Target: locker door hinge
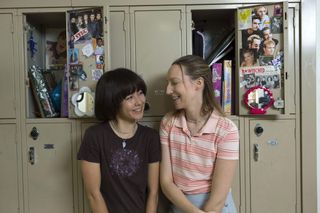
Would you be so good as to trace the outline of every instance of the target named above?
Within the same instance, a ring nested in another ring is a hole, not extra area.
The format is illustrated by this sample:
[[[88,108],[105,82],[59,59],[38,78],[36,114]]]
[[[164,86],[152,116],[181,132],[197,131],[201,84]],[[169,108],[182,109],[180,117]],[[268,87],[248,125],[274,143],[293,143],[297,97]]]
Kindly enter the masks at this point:
[[[15,15],[11,14],[11,24],[10,29],[11,27],[11,32],[13,35],[14,31],[14,17],[13,16]]]
[[[180,12],[180,16],[179,25],[181,32],[183,28],[182,25],[182,12]]]
[[[293,27],[295,30],[295,24],[296,26],[295,21],[295,16],[293,16]]]
[[[15,144],[18,144],[18,135],[16,133],[15,138]]]
[[[126,28],[126,15],[124,15],[123,24],[123,31],[124,31],[128,30]]]
[[[14,142],[16,144],[18,144],[18,140],[19,136],[18,135],[19,129],[17,125],[15,127]],[[16,124],[17,124],[17,123],[16,122]]]
[[[105,24],[107,24],[108,20],[107,16],[104,17]]]
[[[14,31],[14,25],[15,24],[11,23],[11,32],[13,35]]]
[[[23,29],[24,27],[24,32],[26,33],[33,28],[29,27],[31,26],[29,25],[26,23],[25,22]]]
[[[14,111],[16,111],[17,107],[16,101],[14,99],[13,104]]]
[[[26,77],[25,82],[26,87],[30,87],[30,81],[28,77],[27,79]]]
[[[284,19],[287,20],[287,12],[285,12],[284,15]]]
[[[285,72],[285,78],[287,81],[288,77],[288,72]]]

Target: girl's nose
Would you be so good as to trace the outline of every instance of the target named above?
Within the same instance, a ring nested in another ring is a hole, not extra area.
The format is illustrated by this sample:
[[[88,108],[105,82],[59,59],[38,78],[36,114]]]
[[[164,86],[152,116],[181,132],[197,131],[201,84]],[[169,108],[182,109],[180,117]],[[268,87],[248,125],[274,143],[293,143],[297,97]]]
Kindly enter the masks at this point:
[[[166,88],[166,94],[169,95],[172,93],[172,88],[169,83]]]
[[[140,94],[135,94],[134,97],[135,105],[141,105],[145,103],[145,96]]]

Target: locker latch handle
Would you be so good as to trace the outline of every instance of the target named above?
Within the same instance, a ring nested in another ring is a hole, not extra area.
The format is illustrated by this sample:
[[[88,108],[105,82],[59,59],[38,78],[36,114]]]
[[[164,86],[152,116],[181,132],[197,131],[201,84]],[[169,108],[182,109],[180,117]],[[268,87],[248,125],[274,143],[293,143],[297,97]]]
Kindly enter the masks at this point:
[[[38,136],[39,136],[39,132],[36,127],[33,127],[30,133],[30,136],[34,139],[32,140],[37,140]]]
[[[259,124],[257,124],[254,129],[254,131],[257,136],[261,136],[264,131],[263,127]]]
[[[29,156],[29,163],[32,165],[36,164],[35,163],[35,148],[34,147],[30,147],[28,152]]]
[[[254,160],[257,161],[259,160],[259,151],[260,149],[259,144],[254,144]]]

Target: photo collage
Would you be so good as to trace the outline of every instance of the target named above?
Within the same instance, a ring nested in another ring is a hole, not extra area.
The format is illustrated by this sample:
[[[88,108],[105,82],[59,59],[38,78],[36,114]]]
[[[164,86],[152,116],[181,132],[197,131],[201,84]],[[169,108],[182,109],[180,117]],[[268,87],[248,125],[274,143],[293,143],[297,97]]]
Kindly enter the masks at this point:
[[[104,65],[104,54],[103,21],[102,19],[103,15],[101,9],[93,9],[89,10],[73,11],[69,14],[68,21],[68,47],[67,58],[69,66],[69,90],[74,91],[78,91],[82,85],[81,83],[87,87],[90,81],[97,81],[103,73]]]
[[[281,71],[283,68],[284,53],[283,46],[283,8],[282,4],[272,4],[274,5],[260,6],[242,9],[238,13],[239,33],[241,37],[241,43],[239,47],[240,62],[239,66],[240,76],[240,87],[247,89],[257,86],[264,87],[270,89],[280,89],[281,87],[280,81]]]

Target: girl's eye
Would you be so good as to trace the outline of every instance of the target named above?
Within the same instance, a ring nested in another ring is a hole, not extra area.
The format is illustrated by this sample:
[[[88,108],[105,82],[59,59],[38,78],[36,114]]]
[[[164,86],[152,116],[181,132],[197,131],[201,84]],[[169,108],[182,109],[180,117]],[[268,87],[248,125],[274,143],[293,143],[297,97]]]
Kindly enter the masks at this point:
[[[134,96],[130,95],[126,97],[125,100],[129,100],[133,98],[132,97]]]
[[[179,83],[175,81],[174,81],[170,83],[174,86],[175,86]]]
[[[142,90],[139,90],[138,93],[139,95],[143,95],[144,94]]]

